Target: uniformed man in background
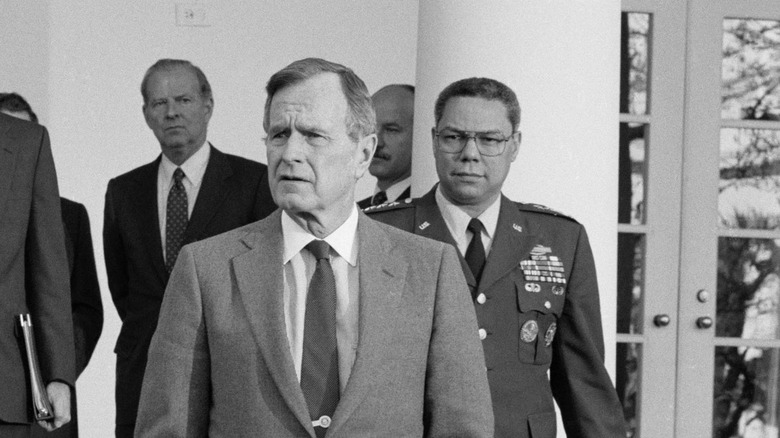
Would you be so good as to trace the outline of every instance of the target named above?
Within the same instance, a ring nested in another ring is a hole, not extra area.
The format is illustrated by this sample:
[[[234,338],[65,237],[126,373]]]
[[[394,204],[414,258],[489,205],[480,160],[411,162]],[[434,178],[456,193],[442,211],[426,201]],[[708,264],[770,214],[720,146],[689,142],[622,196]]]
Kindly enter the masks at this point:
[[[496,437],[556,437],[556,423],[553,396],[559,405],[568,437],[616,438],[625,436],[621,406],[604,364],[604,348],[596,273],[593,258],[584,227],[573,219],[541,206],[512,202],[500,192],[512,162],[517,158],[521,137],[519,130],[520,108],[515,93],[500,81],[484,78],[469,78],[452,83],[441,92],[435,104],[435,127],[432,131],[433,151],[440,182],[422,198],[365,209],[370,217],[418,234],[455,245],[459,250],[462,266],[474,300],[485,357],[494,410]]]

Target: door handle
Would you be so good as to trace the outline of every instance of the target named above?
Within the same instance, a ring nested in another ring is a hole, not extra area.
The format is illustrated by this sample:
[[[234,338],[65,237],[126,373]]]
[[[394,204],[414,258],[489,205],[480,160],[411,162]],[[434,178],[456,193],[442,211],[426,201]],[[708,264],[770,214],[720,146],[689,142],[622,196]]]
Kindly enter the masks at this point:
[[[713,326],[713,321],[711,317],[707,316],[704,316],[702,317],[697,318],[696,323],[697,327],[701,329],[707,329]]]
[[[666,314],[657,314],[653,319],[653,323],[658,327],[664,327],[668,325],[671,321],[670,317]]]

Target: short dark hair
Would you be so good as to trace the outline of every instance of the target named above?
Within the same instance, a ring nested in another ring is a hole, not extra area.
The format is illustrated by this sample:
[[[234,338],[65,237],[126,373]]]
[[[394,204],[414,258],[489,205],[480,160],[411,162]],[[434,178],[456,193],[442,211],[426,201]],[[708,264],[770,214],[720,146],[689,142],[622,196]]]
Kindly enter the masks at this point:
[[[434,112],[436,126],[442,118],[444,109],[449,99],[456,97],[476,97],[488,100],[498,100],[506,107],[508,119],[512,127],[513,132],[519,129],[521,109],[516,94],[506,85],[496,80],[488,78],[484,78],[472,77],[454,82],[447,86],[439,95],[435,103]]]
[[[8,93],[0,93],[0,111],[4,110],[12,112],[26,112],[34,123],[38,123],[38,118],[27,101],[20,95],[14,92]]]
[[[267,133],[270,123],[270,109],[272,100],[275,93],[290,86],[295,85],[322,73],[334,73],[339,76],[342,88],[349,110],[345,116],[346,130],[351,140],[356,141],[365,136],[374,133],[376,129],[376,117],[368,90],[364,82],[348,67],[319,58],[306,58],[294,62],[272,75],[266,86],[267,97],[264,112],[263,126]]]
[[[148,82],[151,75],[159,71],[170,71],[179,68],[184,68],[190,70],[198,79],[201,96],[205,99],[209,99],[213,98],[211,86],[202,70],[187,60],[171,59],[164,58],[157,61],[146,71],[141,84],[141,93],[143,97],[144,105],[148,100]]]

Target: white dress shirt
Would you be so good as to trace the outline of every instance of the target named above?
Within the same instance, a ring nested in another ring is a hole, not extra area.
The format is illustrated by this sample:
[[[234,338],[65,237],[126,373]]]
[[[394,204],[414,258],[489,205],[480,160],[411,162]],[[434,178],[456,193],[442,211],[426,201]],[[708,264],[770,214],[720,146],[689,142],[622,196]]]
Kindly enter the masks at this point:
[[[353,211],[343,224],[324,239],[331,247],[330,260],[335,279],[337,299],[336,332],[339,362],[340,390],[344,391],[354,363],[358,341],[359,287],[359,275],[357,263],[358,243],[357,233],[358,213],[357,207],[353,205]],[[316,260],[308,250],[303,250],[307,244],[316,238],[292,219],[286,212],[282,212],[281,221],[284,243],[283,261],[284,277],[284,312],[288,340],[297,376],[300,382],[301,375],[306,299],[309,283],[316,267]]]
[[[441,192],[441,186],[438,186],[435,193],[436,202],[446,224],[457,245],[459,252],[464,256],[472,237],[472,233],[467,230],[471,217],[457,206],[449,201]],[[480,215],[477,217],[483,224],[482,240],[485,251],[486,259],[492,247],[492,241],[495,235],[500,207],[501,196],[498,196],[494,202]]]
[[[163,154],[158,168],[157,187],[158,214],[163,254],[163,260],[166,256],[166,250],[165,246],[166,238],[166,224],[167,202],[169,192],[174,183],[173,175],[176,168],[181,167],[185,175],[182,181],[187,194],[188,208],[188,218],[191,217],[195,203],[197,198],[210,156],[210,146],[207,141],[205,144],[180,166],[175,164]]]
[[[411,176],[395,183],[386,189],[385,192],[386,193],[388,202],[395,201],[400,197],[403,192],[411,186]],[[374,191],[374,195],[381,191],[377,185]]]

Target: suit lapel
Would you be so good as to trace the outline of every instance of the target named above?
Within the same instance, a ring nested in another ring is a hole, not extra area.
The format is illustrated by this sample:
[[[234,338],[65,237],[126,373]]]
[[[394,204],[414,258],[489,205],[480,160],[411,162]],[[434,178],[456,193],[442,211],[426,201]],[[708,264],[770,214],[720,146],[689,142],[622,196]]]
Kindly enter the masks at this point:
[[[522,257],[530,252],[534,244],[533,231],[527,223],[514,204],[501,194],[501,205],[497,225],[490,252],[488,256],[479,286],[479,291],[483,292],[499,279],[515,268],[519,263]]]
[[[4,129],[0,129],[0,158],[0,207],[5,211],[4,205],[9,195],[14,172],[13,171],[18,154],[14,146],[12,134],[10,126],[5,126]]]
[[[415,204],[416,208],[415,215],[415,226],[414,233],[419,235],[450,244],[457,249],[457,244],[451,234],[442,216],[435,199],[436,185],[434,188],[421,198]],[[476,281],[469,267],[460,251],[457,251],[463,272],[469,287],[473,289],[477,287]]]
[[[128,220],[136,221],[138,225],[136,229],[140,230],[140,238],[147,250],[149,259],[162,284],[167,284],[168,274],[165,269],[162,246],[157,194],[157,182],[159,166],[161,155],[156,160],[143,167],[134,180],[134,186],[127,195],[133,207],[131,211],[135,212],[134,217]]]
[[[371,388],[374,373],[380,366],[384,349],[393,344],[395,310],[402,295],[408,268],[408,264],[404,257],[394,254],[394,244],[387,236],[386,232],[364,214],[360,213],[358,228],[359,247],[358,252],[359,280],[359,341],[356,357],[349,380],[334,415],[331,433],[335,435],[339,427],[343,425]]]
[[[284,286],[282,261],[283,241],[281,225],[281,210],[277,210],[244,237],[243,242],[250,250],[234,258],[232,262],[238,288],[254,337],[259,346],[266,366],[284,400],[299,420],[308,429],[312,429],[308,410],[295,369],[287,338],[283,294]]]
[[[203,236],[207,225],[228,195],[226,181],[233,174],[231,166],[224,154],[209,144],[211,149],[209,161],[206,168],[203,179],[184,237],[185,244],[198,240]]]

